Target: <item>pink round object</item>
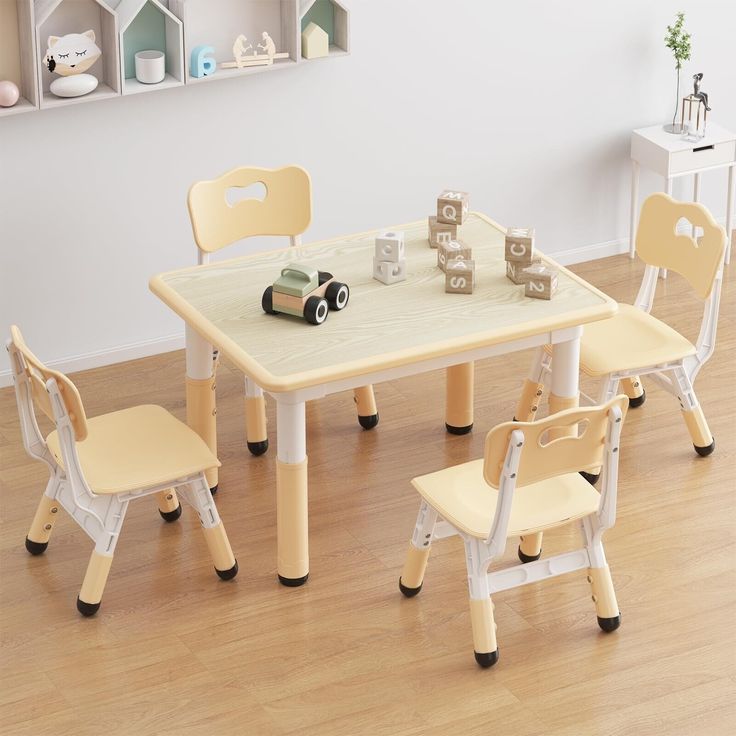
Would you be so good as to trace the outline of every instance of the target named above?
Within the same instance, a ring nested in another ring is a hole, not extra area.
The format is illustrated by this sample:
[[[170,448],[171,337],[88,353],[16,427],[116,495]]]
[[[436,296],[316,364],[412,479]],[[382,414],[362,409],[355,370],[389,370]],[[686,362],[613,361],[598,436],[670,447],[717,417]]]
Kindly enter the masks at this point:
[[[4,81],[0,81],[0,107],[12,107],[18,102],[20,95],[19,89],[17,85],[11,81],[6,80]]]

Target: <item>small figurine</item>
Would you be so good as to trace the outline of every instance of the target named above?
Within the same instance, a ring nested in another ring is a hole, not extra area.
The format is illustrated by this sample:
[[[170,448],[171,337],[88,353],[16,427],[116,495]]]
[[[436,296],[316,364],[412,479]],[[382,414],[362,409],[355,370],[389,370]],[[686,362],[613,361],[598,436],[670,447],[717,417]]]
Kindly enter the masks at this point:
[[[702,101],[704,105],[707,112],[711,112],[711,108],[708,105],[708,94],[700,91],[700,83],[703,77],[703,73],[698,73],[693,76],[694,84],[694,90],[692,96],[694,98]]]
[[[289,57],[289,53],[276,53],[276,47],[274,42],[266,30],[262,34],[263,43],[257,44],[257,49],[263,50],[264,53],[258,53],[248,41],[245,35],[241,34],[236,38],[233,47],[233,51],[234,61],[221,63],[220,68],[236,68],[240,69],[253,66],[268,66],[273,64],[276,59],[285,59]],[[248,54],[249,49],[252,53]]]
[[[406,267],[404,235],[404,231],[385,231],[378,234],[375,239],[375,252],[373,260],[373,278],[387,285],[401,281],[406,280]]]
[[[267,56],[271,59],[271,64],[276,53],[276,49],[275,44],[267,31],[263,31],[262,35],[263,43],[258,44],[258,48],[263,50]]]
[[[252,45],[244,34],[240,34],[236,39],[233,48],[233,55],[238,68],[241,68],[249,49],[255,53]]]
[[[97,44],[94,30],[89,30],[83,33],[71,33],[60,37],[56,36],[48,36],[48,46],[44,60],[44,64],[50,72],[57,74],[61,77],[51,82],[49,89],[51,93],[59,97],[76,97],[88,94],[96,89],[98,85],[97,77],[84,73],[91,68],[103,53]]]
[[[272,286],[268,286],[262,295],[262,307],[264,312],[268,314],[284,313],[305,319],[309,323],[317,325],[322,324],[326,319],[330,310],[340,311],[347,305],[349,298],[349,288],[346,284],[337,282],[330,273],[320,271],[310,266],[299,264],[290,264],[281,270],[281,274]]]
[[[531,266],[524,269],[525,296],[540,299],[550,300],[556,291],[558,279],[558,274],[557,270],[544,265],[541,263],[536,263]]]

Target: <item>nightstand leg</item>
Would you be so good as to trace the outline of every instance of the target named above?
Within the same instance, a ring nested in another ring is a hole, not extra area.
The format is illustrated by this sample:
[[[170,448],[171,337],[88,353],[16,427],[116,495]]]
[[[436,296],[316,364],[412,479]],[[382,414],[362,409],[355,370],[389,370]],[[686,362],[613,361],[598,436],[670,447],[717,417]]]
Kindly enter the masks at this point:
[[[734,179],[735,179],[736,166],[733,165],[729,167],[727,196],[726,219],[726,227],[728,240],[725,257],[725,264],[730,263],[731,251],[734,237],[733,216]]]
[[[630,223],[630,234],[629,255],[632,260],[635,256],[635,244],[637,220],[639,185],[640,166],[637,161],[632,160],[631,198]]]
[[[309,572],[308,537],[308,484],[306,447],[305,402],[288,403],[288,399],[277,397],[277,496],[276,500],[277,514],[277,545],[278,549],[277,568],[279,581],[284,585],[291,587],[299,586],[306,582]]]

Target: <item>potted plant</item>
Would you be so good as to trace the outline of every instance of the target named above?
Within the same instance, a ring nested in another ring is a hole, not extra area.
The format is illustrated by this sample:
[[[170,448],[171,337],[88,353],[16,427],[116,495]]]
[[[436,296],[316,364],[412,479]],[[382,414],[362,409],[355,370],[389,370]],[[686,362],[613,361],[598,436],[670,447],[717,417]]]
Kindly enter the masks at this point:
[[[673,26],[667,26],[667,34],[664,39],[666,47],[670,49],[673,53],[676,65],[677,77],[676,104],[674,113],[672,123],[664,126],[664,130],[669,133],[675,134],[679,134],[683,133],[681,124],[676,122],[680,99],[680,71],[682,67],[682,61],[690,61],[691,47],[691,35],[684,30],[684,12],[678,12]]]

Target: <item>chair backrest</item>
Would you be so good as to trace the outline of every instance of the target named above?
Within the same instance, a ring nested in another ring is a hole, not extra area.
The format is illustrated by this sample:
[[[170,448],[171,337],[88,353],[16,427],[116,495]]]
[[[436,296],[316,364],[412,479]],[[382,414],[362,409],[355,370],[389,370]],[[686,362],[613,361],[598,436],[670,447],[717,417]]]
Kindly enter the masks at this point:
[[[674,271],[683,276],[691,285],[700,298],[707,299],[710,294],[721,264],[726,245],[726,232],[713,218],[709,211],[702,204],[678,201],[663,193],[655,193],[646,198],[642,206],[636,238],[636,248],[638,256],[649,265]],[[687,219],[690,223],[703,229],[703,235],[699,241],[687,234],[677,234],[676,227],[681,218]]]
[[[294,237],[304,233],[311,221],[311,182],[308,172],[297,166],[290,166],[277,169],[246,167],[236,168],[214,180],[197,182],[189,189],[188,206],[196,243],[202,252],[211,253],[246,237],[273,235]],[[249,198],[230,205],[227,199],[228,190],[232,188],[244,188],[258,183],[262,183],[267,192],[263,199]]]
[[[17,380],[27,380],[30,391],[30,397],[34,407],[42,412],[56,424],[56,419],[46,384],[50,379],[54,379],[68,415],[77,441],[84,441],[88,435],[87,419],[81,398],[75,385],[63,374],[45,366],[28,348],[17,326],[11,326],[11,339],[9,344],[11,356],[12,368]],[[23,407],[19,406],[19,410],[23,417]]]
[[[497,426],[488,433],[485,443],[484,478],[491,487],[499,488],[510,439],[514,430],[522,430],[524,437],[524,443],[520,458],[515,485],[522,486],[567,473],[596,470],[604,464],[603,454],[609,423],[609,410],[614,406],[618,406],[623,420],[628,408],[628,398],[621,394],[602,406],[568,409],[538,421],[530,422],[508,422]]]

